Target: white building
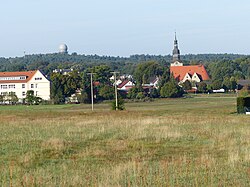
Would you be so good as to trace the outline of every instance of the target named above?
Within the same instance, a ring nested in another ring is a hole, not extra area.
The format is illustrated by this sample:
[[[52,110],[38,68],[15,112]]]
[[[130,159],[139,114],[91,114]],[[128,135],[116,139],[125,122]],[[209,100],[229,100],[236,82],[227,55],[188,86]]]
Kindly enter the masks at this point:
[[[26,94],[28,90],[32,90],[34,91],[34,95],[41,98],[45,100],[49,100],[50,98],[50,81],[38,70],[34,71],[18,72],[0,72],[0,94],[3,95],[7,95],[11,92],[14,92],[19,99],[19,101],[22,101],[26,96]]]

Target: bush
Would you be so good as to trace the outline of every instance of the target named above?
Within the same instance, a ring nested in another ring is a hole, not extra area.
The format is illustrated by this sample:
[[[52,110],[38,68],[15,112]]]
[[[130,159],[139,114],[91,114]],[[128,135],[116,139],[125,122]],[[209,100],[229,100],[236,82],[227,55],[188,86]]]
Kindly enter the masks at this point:
[[[241,114],[242,113],[246,113],[246,108],[250,108],[250,97],[238,97],[237,100],[237,113]]]
[[[184,92],[183,93],[183,89],[175,82],[175,80],[171,81],[170,81],[164,84],[165,85],[161,88],[160,93],[161,97],[164,98],[173,98],[182,97]]]
[[[122,98],[118,98],[118,110],[125,110],[124,101]],[[112,105],[112,110],[116,110],[116,100],[114,100],[113,102],[112,100],[111,107]]]

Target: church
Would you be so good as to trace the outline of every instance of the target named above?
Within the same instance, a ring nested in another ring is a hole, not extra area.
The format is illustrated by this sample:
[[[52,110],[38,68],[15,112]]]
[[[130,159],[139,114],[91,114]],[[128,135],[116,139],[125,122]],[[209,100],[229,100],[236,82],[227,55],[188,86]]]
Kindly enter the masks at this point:
[[[187,80],[191,82],[199,82],[206,81],[210,79],[208,74],[204,66],[205,65],[186,65],[188,66],[183,65],[183,64],[180,57],[180,51],[178,47],[178,43],[176,35],[176,32],[175,35],[174,45],[173,54],[173,59],[171,64],[170,65],[170,72],[179,83],[183,83]]]

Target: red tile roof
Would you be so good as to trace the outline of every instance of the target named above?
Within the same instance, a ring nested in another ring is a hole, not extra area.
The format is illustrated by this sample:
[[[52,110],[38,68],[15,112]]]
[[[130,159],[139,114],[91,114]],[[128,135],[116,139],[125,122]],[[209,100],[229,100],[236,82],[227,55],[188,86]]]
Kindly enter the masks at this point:
[[[0,84],[3,83],[27,83],[34,75],[37,71],[28,71],[24,72],[0,72],[0,77],[17,77],[24,76],[27,78],[23,80],[0,80]]]
[[[208,74],[204,66],[202,65],[194,65],[190,66],[171,66],[170,68],[170,72],[173,73],[174,77],[179,81],[183,80],[187,72],[188,73],[192,75],[195,73],[199,76],[201,77],[202,81],[207,80],[209,80],[210,79]]]
[[[119,87],[117,88],[122,88],[124,86],[129,82],[129,80],[125,80],[117,86]]]

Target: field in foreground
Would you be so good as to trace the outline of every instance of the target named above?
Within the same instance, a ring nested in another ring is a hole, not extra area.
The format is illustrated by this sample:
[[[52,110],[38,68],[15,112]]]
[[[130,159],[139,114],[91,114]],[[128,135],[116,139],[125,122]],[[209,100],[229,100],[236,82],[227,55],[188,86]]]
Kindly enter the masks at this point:
[[[159,100],[149,103],[126,103],[126,111],[117,112],[111,111],[109,104],[100,104],[95,106],[95,112],[91,112],[89,105],[34,106],[0,106],[0,186],[250,186],[250,116],[236,114],[235,98],[190,98],[188,99],[173,99]]]

